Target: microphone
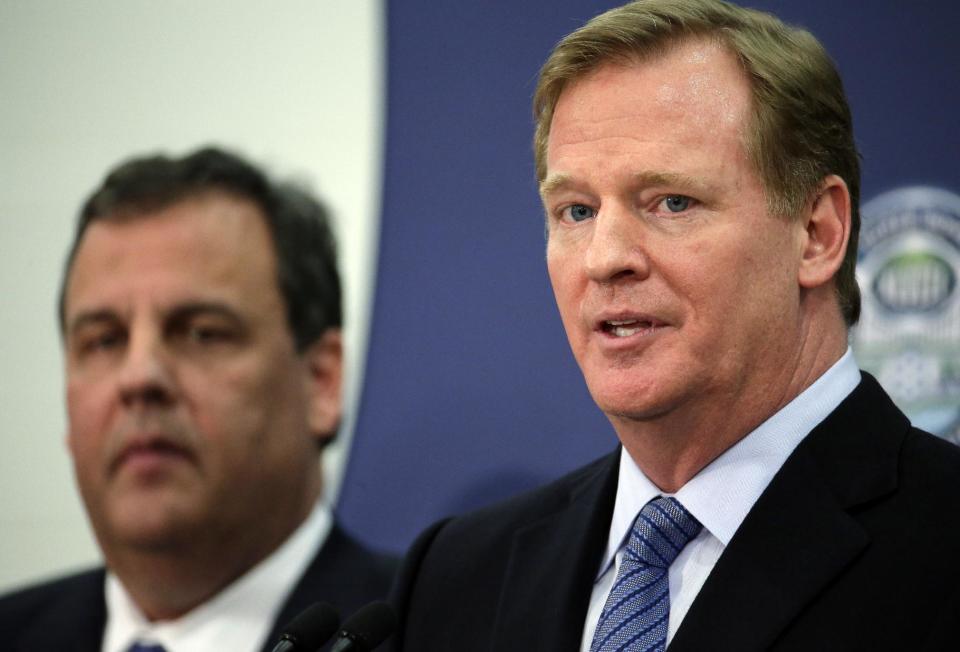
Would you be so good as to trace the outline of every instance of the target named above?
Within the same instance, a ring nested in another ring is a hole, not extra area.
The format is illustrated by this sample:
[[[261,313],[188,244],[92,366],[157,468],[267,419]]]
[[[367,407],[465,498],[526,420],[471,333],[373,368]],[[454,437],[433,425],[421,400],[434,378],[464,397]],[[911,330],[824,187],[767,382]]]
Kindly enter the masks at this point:
[[[370,652],[386,639],[397,628],[397,617],[392,607],[384,602],[373,602],[360,609],[345,622],[338,633],[330,652]]]
[[[326,603],[318,602],[309,606],[286,625],[282,632],[279,640],[271,652],[315,652],[337,629],[339,622],[339,616],[335,608]]]

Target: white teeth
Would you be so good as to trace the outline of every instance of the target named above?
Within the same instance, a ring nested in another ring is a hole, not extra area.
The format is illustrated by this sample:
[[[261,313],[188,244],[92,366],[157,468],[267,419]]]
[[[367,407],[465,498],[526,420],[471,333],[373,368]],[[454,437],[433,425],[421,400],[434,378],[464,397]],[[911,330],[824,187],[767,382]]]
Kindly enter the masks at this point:
[[[615,325],[611,322],[613,326],[611,330],[612,334],[617,337],[626,337],[637,333],[643,330],[639,327],[631,327],[629,328]]]
[[[619,338],[631,336],[653,327],[652,323],[648,321],[642,321],[635,319],[627,319],[623,320],[608,320],[604,322],[604,330],[610,334]]]

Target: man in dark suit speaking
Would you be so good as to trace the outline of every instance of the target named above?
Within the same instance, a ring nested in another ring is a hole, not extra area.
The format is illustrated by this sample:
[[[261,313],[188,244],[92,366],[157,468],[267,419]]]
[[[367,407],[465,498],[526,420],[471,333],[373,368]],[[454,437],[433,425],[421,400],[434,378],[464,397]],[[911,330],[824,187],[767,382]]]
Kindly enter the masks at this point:
[[[874,380],[859,371],[847,347],[848,328],[859,318],[860,299],[854,273],[858,228],[859,165],[848,105],[836,68],[815,38],[768,15],[713,0],[651,0],[632,3],[599,16],[559,42],[542,69],[534,100],[536,168],[547,221],[547,265],[565,331],[593,398],[612,423],[622,445],[618,451],[546,487],[476,513],[441,523],[423,534],[409,553],[395,596],[402,617],[398,646],[408,652],[519,650],[607,652],[625,650],[941,650],[957,644],[960,576],[960,450],[912,427]]]
[[[107,567],[21,591],[0,601],[0,648],[21,651],[82,650],[112,652],[141,649],[187,652],[271,649],[281,626],[309,604],[323,599],[347,613],[388,592],[392,563],[364,549],[337,526],[321,496],[320,450],[335,435],[341,415],[341,293],[333,239],[324,208],[302,191],[270,182],[259,170],[232,154],[207,148],[180,159],[157,156],[133,160],[115,168],[84,206],[64,273],[60,310],[65,355],[69,446],[81,494]]]

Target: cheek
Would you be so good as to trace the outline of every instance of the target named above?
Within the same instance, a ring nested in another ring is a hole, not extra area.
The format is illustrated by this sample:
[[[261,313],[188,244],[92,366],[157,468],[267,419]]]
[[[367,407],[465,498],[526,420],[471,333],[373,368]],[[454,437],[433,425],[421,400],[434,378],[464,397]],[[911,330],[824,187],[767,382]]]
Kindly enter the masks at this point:
[[[181,375],[181,388],[183,401],[202,447],[207,441],[221,442],[228,447],[242,436],[242,431],[259,429],[261,418],[262,398],[257,393],[257,383],[241,369],[222,371],[214,376],[201,370]]]
[[[749,246],[706,247],[696,259],[702,264],[687,268],[688,278],[697,280],[688,285],[685,293],[700,322],[700,328],[709,332],[709,337],[715,341],[726,340],[731,347],[736,340],[746,344],[760,337],[770,324],[778,324],[790,314],[789,295],[790,283],[789,254],[774,243],[764,243],[762,236],[748,242],[732,243]]]
[[[670,290],[690,307],[696,313],[714,310],[716,302],[721,301],[729,290],[735,288],[740,280],[741,253],[721,245],[717,238],[701,238],[687,243],[674,243],[656,248],[657,258],[651,253],[651,265],[663,279]]]
[[[553,246],[548,248],[547,262],[548,272],[556,301],[562,317],[565,322],[573,309],[578,299],[577,294],[578,285],[576,272],[570,256],[564,254],[559,247]]]
[[[753,301],[760,305],[767,305],[772,317],[779,317],[796,295],[799,289],[798,280],[799,262],[787,226],[778,222],[764,225],[772,228],[762,231],[742,257],[740,274],[744,279],[744,291],[752,293]]]
[[[78,466],[94,457],[102,444],[108,430],[109,424],[110,403],[105,388],[96,384],[68,382],[66,392],[68,425],[67,442],[70,452]]]
[[[73,468],[74,480],[84,501],[92,508],[98,503],[103,493],[107,490],[108,480],[107,464],[105,463],[106,453],[106,436],[100,431],[81,423],[71,423],[66,440]]]
[[[752,289],[757,280],[749,252],[714,241],[693,243],[682,252],[674,250],[665,264],[660,266],[669,291],[680,303],[678,309],[683,321],[682,331],[689,355],[698,360],[709,360],[718,365],[717,359],[725,356],[724,352],[739,347],[740,337],[749,336],[750,326],[759,298]]]
[[[299,418],[295,408],[299,403],[301,387],[293,382],[289,374],[279,373],[280,364],[273,366],[257,361],[238,361],[227,369],[221,369],[215,378],[201,373],[183,380],[195,425],[201,438],[208,440],[220,440],[221,447],[232,450],[238,456],[257,454],[269,441],[268,437],[278,420]]]

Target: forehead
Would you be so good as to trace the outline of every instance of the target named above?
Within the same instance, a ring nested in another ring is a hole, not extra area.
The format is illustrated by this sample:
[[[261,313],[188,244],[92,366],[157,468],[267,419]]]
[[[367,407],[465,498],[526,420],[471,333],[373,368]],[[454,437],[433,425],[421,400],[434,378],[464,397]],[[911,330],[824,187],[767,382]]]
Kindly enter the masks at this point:
[[[250,201],[218,193],[187,199],[150,213],[102,219],[91,224],[83,235],[71,268],[65,295],[65,312],[67,316],[82,308],[109,307],[113,303],[127,303],[147,299],[154,302],[167,303],[196,299],[230,299],[252,303],[274,303],[278,297],[276,256],[271,236],[260,209]]]
[[[595,141],[612,138],[638,137],[638,129],[662,137],[701,137],[708,133],[733,135],[742,138],[751,99],[747,79],[733,54],[715,39],[698,38],[680,41],[671,45],[664,53],[640,59],[607,62],[569,83],[558,99],[553,116],[548,144],[548,160],[557,148],[570,142]]]

